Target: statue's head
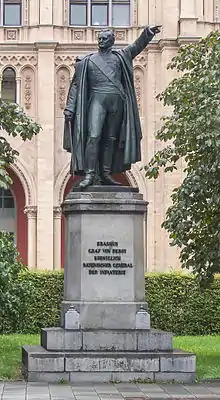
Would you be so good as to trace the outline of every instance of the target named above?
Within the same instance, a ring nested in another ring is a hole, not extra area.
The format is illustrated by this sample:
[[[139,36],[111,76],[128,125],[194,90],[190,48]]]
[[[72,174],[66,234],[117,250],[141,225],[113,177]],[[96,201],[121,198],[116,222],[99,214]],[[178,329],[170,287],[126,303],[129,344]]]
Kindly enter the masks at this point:
[[[113,46],[115,41],[115,36],[113,31],[109,29],[105,29],[100,32],[98,36],[98,45],[101,50],[109,48]]]

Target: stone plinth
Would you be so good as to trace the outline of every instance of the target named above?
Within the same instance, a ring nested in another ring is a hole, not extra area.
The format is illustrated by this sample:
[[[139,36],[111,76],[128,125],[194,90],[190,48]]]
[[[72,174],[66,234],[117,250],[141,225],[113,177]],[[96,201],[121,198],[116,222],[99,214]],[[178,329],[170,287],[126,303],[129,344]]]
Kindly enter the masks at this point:
[[[63,211],[66,217],[66,246],[64,280],[64,300],[61,306],[61,328],[43,328],[41,336],[41,346],[24,346],[22,354],[24,373],[28,380],[37,380],[56,381],[63,379],[73,382],[105,382],[119,380],[126,382],[138,379],[143,379],[191,382],[195,377],[195,356],[181,351],[173,351],[172,334],[150,329],[150,317],[145,299],[143,247],[143,217],[147,210],[147,204],[137,190],[129,188],[92,187],[83,192],[75,190],[69,194],[63,205]]]
[[[144,284],[143,235],[143,216],[147,209],[147,205],[140,194],[128,188],[123,192],[71,192],[63,206],[63,210],[66,217],[66,248],[64,294],[64,300],[62,304],[61,324],[64,328],[64,314],[72,304],[80,314],[80,325],[82,329],[136,329],[136,314],[142,307],[148,309],[145,300]]]

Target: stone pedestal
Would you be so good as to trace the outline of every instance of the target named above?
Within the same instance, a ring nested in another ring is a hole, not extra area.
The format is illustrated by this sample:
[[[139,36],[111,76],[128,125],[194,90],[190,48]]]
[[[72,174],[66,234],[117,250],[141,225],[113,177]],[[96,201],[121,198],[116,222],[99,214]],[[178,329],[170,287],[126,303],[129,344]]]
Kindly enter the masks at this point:
[[[173,350],[171,333],[150,330],[150,317],[145,299],[143,235],[143,218],[147,210],[147,204],[135,188],[93,187],[82,192],[75,190],[69,194],[63,205],[63,211],[66,217],[66,246],[64,282],[64,300],[61,306],[61,327],[43,329],[41,336],[41,347],[23,347],[23,358],[24,372],[28,380],[42,380],[55,381],[62,378],[74,382],[105,382],[117,380],[126,381],[137,379],[166,380],[170,381],[174,379],[189,382],[195,378],[195,355]]]

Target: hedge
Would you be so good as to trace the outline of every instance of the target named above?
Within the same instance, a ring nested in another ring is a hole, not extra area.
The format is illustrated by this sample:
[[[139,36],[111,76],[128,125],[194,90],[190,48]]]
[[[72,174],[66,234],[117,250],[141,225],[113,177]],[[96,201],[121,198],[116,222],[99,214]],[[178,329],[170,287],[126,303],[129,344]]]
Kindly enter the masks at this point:
[[[172,332],[178,335],[197,335],[220,334],[220,276],[217,276],[213,284],[205,290],[201,291],[194,277],[190,275],[186,275],[174,273],[172,274],[150,274],[146,276],[145,280],[146,296],[148,303],[153,327]]]
[[[214,283],[207,289],[201,292],[195,280],[191,275],[186,275],[173,273],[171,274],[149,274],[145,276],[146,296],[151,316],[152,327],[172,332],[179,335],[195,335],[220,334],[220,276],[216,277]],[[0,333],[11,333],[15,332],[26,333],[38,333],[42,327],[46,327],[59,326],[60,308],[63,292],[63,272],[51,272],[39,271],[35,272],[26,270],[20,274],[18,284],[22,283],[23,290],[17,317],[15,322],[11,320],[11,314],[6,313],[0,322]]]

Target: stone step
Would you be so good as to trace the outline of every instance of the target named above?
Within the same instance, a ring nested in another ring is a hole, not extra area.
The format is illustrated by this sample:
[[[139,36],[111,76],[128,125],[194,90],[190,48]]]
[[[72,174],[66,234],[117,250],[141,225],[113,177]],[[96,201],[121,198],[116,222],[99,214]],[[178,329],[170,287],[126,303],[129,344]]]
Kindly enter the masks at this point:
[[[41,346],[23,346],[22,353],[23,368],[26,379],[32,381],[41,381],[45,380],[51,382],[62,379],[73,382],[107,382],[119,380],[126,382],[132,380],[140,379],[144,380],[149,379],[153,381],[163,380],[164,381],[176,381],[189,382],[195,380],[196,362],[195,355],[180,350],[176,350],[168,352],[119,352],[88,352],[62,352],[48,351]]]
[[[41,333],[41,345],[46,349],[50,351],[128,351],[171,351],[173,348],[172,340],[173,336],[172,333],[165,332],[157,330],[85,330],[87,331],[79,330],[65,330],[62,328],[44,328]]]

